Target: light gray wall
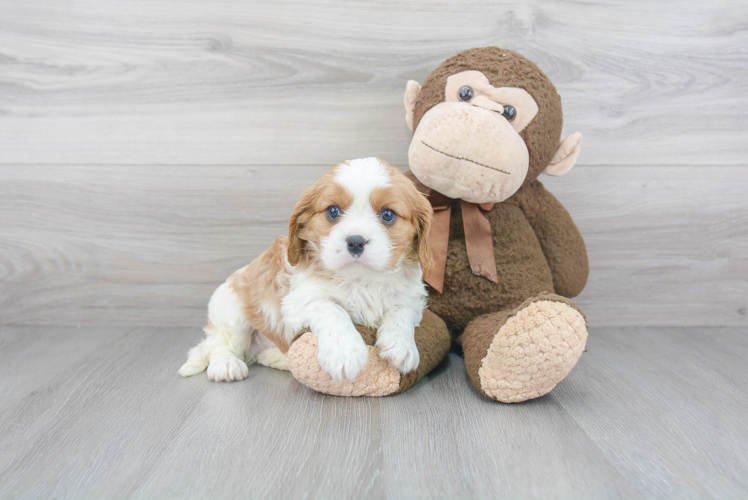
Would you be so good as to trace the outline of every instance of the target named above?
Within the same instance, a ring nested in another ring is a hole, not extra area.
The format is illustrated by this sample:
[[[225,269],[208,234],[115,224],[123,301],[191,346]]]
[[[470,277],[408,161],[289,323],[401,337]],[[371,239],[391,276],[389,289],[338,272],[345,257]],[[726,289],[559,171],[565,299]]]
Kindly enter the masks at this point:
[[[467,1],[444,3],[429,0],[388,2],[220,1],[0,1],[0,324],[88,324],[201,325],[210,292],[233,270],[247,263],[281,233],[297,195],[329,167],[348,158],[376,155],[406,170],[409,133],[405,125],[402,95],[407,79],[421,80],[445,58],[469,47],[491,45],[518,50],[539,64],[557,86],[565,105],[565,133],[580,131],[585,135],[579,164],[566,176],[545,183],[570,210],[586,239],[591,260],[591,279],[579,301],[593,326],[658,325],[748,325],[748,5],[744,2],[651,2]]]

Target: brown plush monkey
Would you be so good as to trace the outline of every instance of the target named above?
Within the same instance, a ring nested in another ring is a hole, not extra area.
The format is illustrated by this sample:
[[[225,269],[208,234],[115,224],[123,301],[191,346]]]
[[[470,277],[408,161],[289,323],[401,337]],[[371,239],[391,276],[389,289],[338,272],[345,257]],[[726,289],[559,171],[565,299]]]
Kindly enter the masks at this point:
[[[581,134],[575,133],[561,141],[562,115],[560,98],[551,82],[536,65],[516,52],[490,47],[467,50],[447,60],[429,75],[423,86],[409,80],[405,94],[406,122],[414,134],[409,150],[410,176],[422,192],[429,196],[435,211],[430,240],[437,267],[429,278],[429,308],[446,322],[448,329],[462,346],[470,380],[487,397],[504,402],[518,402],[542,396],[552,390],[571,370],[583,352],[587,336],[586,319],[570,299],[580,293],[587,281],[588,263],[584,241],[565,208],[536,180],[541,173],[558,176],[570,171],[580,152]],[[312,336],[306,335],[288,351],[291,370],[299,381],[326,394],[385,395],[403,391],[432,369],[446,352],[444,324],[429,313],[417,331],[419,351],[431,353],[414,374],[396,381],[395,371],[371,351],[370,363],[356,381],[337,386],[326,379],[317,364]]]
[[[570,170],[579,154],[581,135],[576,133],[560,141],[562,125],[561,100],[552,83],[535,64],[513,51],[490,47],[467,50],[449,59],[431,73],[422,86],[411,80],[405,93],[406,120],[414,134],[409,150],[410,175],[422,191],[429,196],[435,209],[431,243],[438,269],[430,277],[429,308],[442,318],[463,348],[466,367],[472,383],[487,397],[504,402],[519,402],[547,394],[569,373],[583,352],[587,336],[585,317],[569,299],[582,291],[588,276],[588,262],[584,242],[566,209],[536,180],[540,174],[562,175]]]

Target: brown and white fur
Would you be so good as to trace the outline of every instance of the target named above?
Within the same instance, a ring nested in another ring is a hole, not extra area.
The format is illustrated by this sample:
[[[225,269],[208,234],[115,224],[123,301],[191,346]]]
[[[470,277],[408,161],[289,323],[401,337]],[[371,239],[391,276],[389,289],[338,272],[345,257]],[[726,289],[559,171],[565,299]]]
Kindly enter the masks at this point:
[[[336,380],[354,380],[367,363],[368,351],[354,324],[378,328],[376,344],[381,358],[390,362],[404,374],[419,366],[419,355],[414,339],[414,328],[420,324],[427,294],[421,277],[433,267],[428,238],[433,211],[427,200],[399,170],[374,157],[345,162],[335,167],[301,195],[289,222],[288,237],[278,237],[270,248],[248,265],[237,271],[214,292],[208,307],[208,324],[204,330],[207,337],[189,352],[187,361],[178,372],[185,377],[207,370],[209,379],[216,381],[242,380],[248,376],[248,365],[254,362],[279,369],[288,369],[285,354],[296,335],[307,328],[318,337],[320,366]],[[356,250],[350,247],[351,237],[361,236],[365,243]],[[392,215],[387,209],[395,213],[394,222],[385,221]]]

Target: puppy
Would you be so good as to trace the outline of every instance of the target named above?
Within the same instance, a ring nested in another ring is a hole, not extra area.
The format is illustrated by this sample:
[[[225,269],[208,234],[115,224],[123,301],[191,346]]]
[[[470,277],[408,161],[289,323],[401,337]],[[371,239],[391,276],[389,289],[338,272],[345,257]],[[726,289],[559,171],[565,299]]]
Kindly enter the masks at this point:
[[[378,329],[376,344],[381,358],[390,362],[403,374],[419,366],[419,355],[414,339],[414,329],[421,321],[427,295],[422,278],[434,266],[428,243],[433,211],[429,202],[399,170],[376,158],[364,158],[345,162],[333,168],[313,186],[305,191],[296,205],[289,222],[288,237],[278,237],[271,247],[247,266],[237,271],[214,292],[208,307],[208,324],[204,329],[206,338],[189,352],[187,361],[178,372],[185,377],[207,370],[209,379],[216,381],[242,380],[248,376],[248,364],[256,363],[287,371],[286,353],[295,335],[307,328],[318,337],[320,365],[335,381],[354,380],[368,362],[368,350],[354,323]]]

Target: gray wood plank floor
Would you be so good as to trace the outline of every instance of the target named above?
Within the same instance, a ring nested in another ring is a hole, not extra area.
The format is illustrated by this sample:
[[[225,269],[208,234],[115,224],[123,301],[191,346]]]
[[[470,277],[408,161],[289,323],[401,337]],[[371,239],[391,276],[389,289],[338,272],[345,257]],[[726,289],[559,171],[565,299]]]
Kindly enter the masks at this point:
[[[483,399],[468,383],[461,358],[454,354],[429,377],[401,396],[379,399],[330,397],[316,394],[295,382],[289,374],[253,365],[248,381],[230,384],[210,383],[204,374],[183,380],[175,373],[189,347],[200,337],[197,328],[1,327],[0,338],[0,498],[482,498],[745,498],[748,494],[748,394],[744,383],[748,378],[748,330],[732,328],[618,328],[592,329],[586,354],[569,377],[549,396],[521,405],[503,405]]]

